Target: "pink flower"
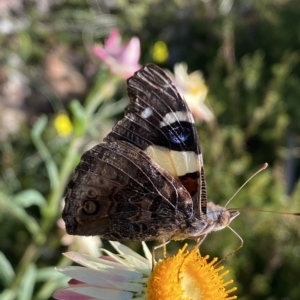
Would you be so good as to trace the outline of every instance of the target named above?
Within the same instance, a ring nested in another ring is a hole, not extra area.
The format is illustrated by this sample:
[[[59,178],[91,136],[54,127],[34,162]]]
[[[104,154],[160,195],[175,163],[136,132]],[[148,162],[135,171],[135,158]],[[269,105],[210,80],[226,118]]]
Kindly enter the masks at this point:
[[[93,53],[101,59],[105,65],[109,68],[112,73],[117,75],[122,78],[126,79],[133,75],[137,70],[141,68],[140,64],[138,63],[140,56],[140,40],[136,37],[131,38],[129,42],[121,45],[121,37],[119,32],[117,29],[113,29],[110,33],[109,37],[105,41],[103,46],[99,45],[94,46]]]

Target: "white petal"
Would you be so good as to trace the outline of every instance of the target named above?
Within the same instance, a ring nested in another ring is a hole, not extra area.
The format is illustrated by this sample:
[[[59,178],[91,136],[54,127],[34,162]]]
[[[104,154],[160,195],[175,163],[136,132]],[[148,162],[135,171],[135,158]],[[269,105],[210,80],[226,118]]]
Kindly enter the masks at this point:
[[[107,272],[103,272],[82,267],[70,266],[71,267],[62,268],[58,268],[57,270],[62,273],[70,277],[86,283],[112,288],[115,286],[109,283],[108,284],[108,280],[115,280],[121,282],[126,282],[127,280],[125,277],[119,276],[114,275]]]
[[[98,257],[88,256],[90,255],[83,254],[76,252],[65,252],[67,253],[63,253],[63,255],[78,263],[79,264],[92,268],[97,269],[97,264],[100,263],[100,259]]]
[[[99,249],[102,245],[102,243],[99,237],[97,236],[74,236],[75,240],[79,248],[79,252],[88,254],[89,255],[96,257],[99,257],[101,254],[99,250]]]
[[[93,257],[87,255],[81,254],[74,252],[66,252],[68,253],[64,253],[64,255],[76,262],[82,265],[95,270],[101,270],[105,269],[109,271],[120,275],[131,279],[138,279],[142,277],[141,273],[133,269],[131,266],[127,267],[128,263],[126,264],[122,263],[125,261],[121,261],[122,264],[104,259]],[[116,257],[112,254],[109,254],[113,259],[114,257],[117,261],[122,260],[118,257]],[[109,251],[104,251],[107,252]]]
[[[112,281],[108,280],[108,283],[112,284],[116,289],[138,293],[140,294],[142,291],[144,287],[144,285],[140,283],[128,282],[120,282]]]
[[[114,286],[112,285],[107,283],[104,279],[101,272],[83,267],[71,266],[63,268],[56,268],[57,270],[58,271],[68,276],[77,280],[82,281],[86,283],[93,284],[101,286],[103,286],[111,288]]]
[[[141,262],[139,259],[129,255],[123,255],[126,260],[134,267],[134,269],[146,275],[150,275],[151,271],[151,266],[148,261],[147,259],[145,264],[145,262]]]
[[[152,254],[147,245],[143,240],[142,244],[144,253],[150,264],[152,265]]]
[[[144,261],[148,262],[146,264],[140,260],[135,258],[135,257],[128,255],[128,256],[123,254],[121,255],[125,258],[124,259],[117,255],[105,249],[101,249],[102,251],[106,253],[111,257],[118,261],[120,263],[124,265],[128,266],[128,268],[133,269],[145,275],[149,276],[151,272],[151,268],[149,262],[146,260]]]
[[[68,276],[88,284],[95,285],[101,287],[130,291],[139,293],[143,290],[143,285],[139,283],[128,282],[128,279],[122,276],[114,274],[110,272],[105,271],[88,269],[83,267],[74,267],[70,266],[72,267],[68,267],[61,269],[57,269],[62,273]]]
[[[73,286],[65,289],[71,291],[91,297],[95,299],[104,300],[117,300],[123,300],[132,299],[133,293],[128,292],[119,290],[115,290],[102,288],[99,288],[87,285],[76,285],[78,286]]]
[[[129,255],[134,257],[135,258],[139,260],[144,264],[147,266],[150,266],[148,260],[143,257],[132,250],[124,245],[118,242],[111,242],[112,246],[121,254]]]

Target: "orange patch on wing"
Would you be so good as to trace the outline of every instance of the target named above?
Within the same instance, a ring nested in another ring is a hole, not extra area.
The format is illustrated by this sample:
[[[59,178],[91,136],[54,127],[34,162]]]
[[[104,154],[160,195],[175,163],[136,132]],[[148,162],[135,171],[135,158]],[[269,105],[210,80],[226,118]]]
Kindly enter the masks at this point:
[[[180,176],[179,179],[180,181],[191,195],[192,196],[193,196],[197,193],[198,189],[198,178],[199,174],[197,173],[191,173],[193,174],[189,174],[182,176]]]

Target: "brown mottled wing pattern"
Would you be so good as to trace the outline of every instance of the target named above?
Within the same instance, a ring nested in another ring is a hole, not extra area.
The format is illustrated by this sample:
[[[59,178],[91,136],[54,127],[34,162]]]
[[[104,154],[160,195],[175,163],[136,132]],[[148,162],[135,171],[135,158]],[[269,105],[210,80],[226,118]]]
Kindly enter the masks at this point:
[[[144,151],[125,141],[115,141],[97,145],[83,155],[68,186],[68,191],[65,201],[65,207],[63,211],[63,218],[66,224],[67,233],[78,235],[98,235],[111,240],[169,240],[175,235],[181,224],[190,219],[193,213],[193,206],[191,197],[181,183],[175,179],[154,162]]]
[[[194,121],[185,101],[181,97],[164,71],[153,65],[147,65],[127,80],[130,103],[125,112],[125,117],[117,123],[101,144],[86,152],[82,157],[68,186],[63,216],[68,234],[81,235],[98,235],[111,240],[152,240],[157,239],[166,241],[173,238],[177,239],[203,236],[208,225],[206,215],[207,209],[205,184],[202,157]]]
[[[194,216],[199,218],[206,213],[207,203],[203,164],[198,137],[193,118],[185,101],[180,95],[165,72],[155,65],[147,64],[132,77],[128,79],[128,94],[130,98],[130,103],[125,112],[125,117],[115,125],[104,141],[110,142],[120,140],[126,141],[145,151],[150,156],[163,168],[176,178],[181,181],[192,197],[193,201]]]

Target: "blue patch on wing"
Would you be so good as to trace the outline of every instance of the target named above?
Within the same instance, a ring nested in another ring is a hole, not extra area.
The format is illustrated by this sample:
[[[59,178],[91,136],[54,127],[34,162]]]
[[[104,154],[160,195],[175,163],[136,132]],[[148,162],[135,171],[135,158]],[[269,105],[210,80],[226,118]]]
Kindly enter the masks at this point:
[[[171,143],[176,144],[183,144],[191,137],[191,133],[189,128],[183,127],[171,127],[173,128],[168,130],[168,135],[171,142]]]

